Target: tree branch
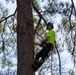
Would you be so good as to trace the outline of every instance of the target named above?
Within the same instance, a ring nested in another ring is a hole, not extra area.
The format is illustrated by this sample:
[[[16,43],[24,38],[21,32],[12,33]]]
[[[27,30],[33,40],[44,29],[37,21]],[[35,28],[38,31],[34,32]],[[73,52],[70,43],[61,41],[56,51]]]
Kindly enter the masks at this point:
[[[71,10],[69,17],[69,18],[70,30],[71,28],[71,17],[73,13],[73,9],[75,12],[75,19],[76,17],[76,13],[75,6],[73,0],[71,0],[72,5]]]
[[[34,4],[32,0],[32,5],[35,11],[36,11],[40,18],[42,18],[45,23],[47,22],[45,20],[38,10]]]
[[[13,14],[6,17],[1,20],[0,23],[4,21],[5,20],[6,20],[12,16],[14,16],[16,14],[17,8],[16,8],[15,12]]]
[[[41,16],[40,18],[37,25],[34,33],[36,33],[38,27],[41,21]]]
[[[74,55],[76,43],[76,32],[75,30],[74,41],[74,47],[72,52],[71,55]]]
[[[76,12],[75,7],[73,0],[71,0],[72,4],[73,7],[75,12],[75,16],[76,16]]]
[[[71,25],[71,21],[70,23],[72,12],[73,14],[73,8],[75,12],[75,19],[76,17],[76,11],[75,6],[73,0],[71,0],[72,5],[71,12],[69,18],[70,25]],[[75,30],[74,40],[73,44],[74,42],[74,47],[72,53],[70,54],[74,56],[75,49],[76,37],[76,32]]]
[[[59,52],[57,48],[57,45],[55,43],[55,47],[57,51],[59,59],[59,71],[60,75],[62,75],[61,68],[61,61]]]

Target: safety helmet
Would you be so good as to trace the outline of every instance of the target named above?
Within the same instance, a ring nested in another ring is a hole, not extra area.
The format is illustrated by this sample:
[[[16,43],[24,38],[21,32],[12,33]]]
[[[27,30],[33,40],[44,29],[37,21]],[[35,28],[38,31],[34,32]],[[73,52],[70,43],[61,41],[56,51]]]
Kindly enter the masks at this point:
[[[52,30],[54,27],[52,22],[48,22],[47,25],[48,26],[52,26]]]

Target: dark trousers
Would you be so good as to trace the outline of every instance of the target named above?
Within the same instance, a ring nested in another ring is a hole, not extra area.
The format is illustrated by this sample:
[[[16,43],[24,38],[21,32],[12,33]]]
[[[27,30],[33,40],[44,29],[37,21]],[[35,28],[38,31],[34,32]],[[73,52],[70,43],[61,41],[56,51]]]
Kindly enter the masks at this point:
[[[49,43],[50,44],[46,44],[46,46],[38,53],[36,55],[35,59],[39,60],[40,56],[41,58],[41,59],[43,62],[34,62],[35,66],[33,67],[35,67],[35,71],[37,71],[43,63],[45,61],[46,57],[48,57],[48,53],[53,50],[53,44]]]
[[[43,47],[43,48],[38,54],[37,52],[35,59],[38,59],[39,60],[40,56],[42,61],[43,59],[43,62],[46,58],[47,56],[48,58],[48,54],[52,49],[53,51],[53,44],[49,43],[48,44],[47,43],[45,47]]]

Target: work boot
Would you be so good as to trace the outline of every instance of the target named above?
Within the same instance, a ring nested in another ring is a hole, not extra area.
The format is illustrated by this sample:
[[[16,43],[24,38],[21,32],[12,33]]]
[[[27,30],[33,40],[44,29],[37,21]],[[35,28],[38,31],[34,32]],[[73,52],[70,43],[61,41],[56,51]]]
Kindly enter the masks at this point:
[[[37,66],[36,69],[37,70],[40,68],[43,63],[42,60],[41,62],[37,62],[39,63],[35,66]]]
[[[37,66],[34,64],[32,64],[33,70],[36,71],[37,71]]]
[[[36,63],[32,64],[33,70],[36,71],[40,68],[44,61],[42,60],[38,61],[40,62],[34,62]]]

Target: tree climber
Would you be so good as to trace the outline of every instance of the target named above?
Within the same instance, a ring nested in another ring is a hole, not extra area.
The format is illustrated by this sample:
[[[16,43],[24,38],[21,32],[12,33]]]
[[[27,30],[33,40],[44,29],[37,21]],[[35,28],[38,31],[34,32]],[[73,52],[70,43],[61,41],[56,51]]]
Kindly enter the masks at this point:
[[[34,60],[34,64],[32,64],[32,66],[35,72],[36,71],[39,69],[37,68],[41,68],[40,67],[43,63],[45,60],[47,56],[48,58],[48,53],[51,51],[53,51],[54,45],[56,42],[55,36],[56,38],[55,31],[52,29],[54,28],[53,23],[49,22],[47,24],[47,30],[49,30],[49,32],[47,34],[45,39],[41,42],[41,46],[43,46],[42,50],[38,53],[37,52],[36,56]],[[41,58],[41,59],[40,60],[40,58]]]

